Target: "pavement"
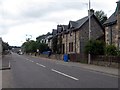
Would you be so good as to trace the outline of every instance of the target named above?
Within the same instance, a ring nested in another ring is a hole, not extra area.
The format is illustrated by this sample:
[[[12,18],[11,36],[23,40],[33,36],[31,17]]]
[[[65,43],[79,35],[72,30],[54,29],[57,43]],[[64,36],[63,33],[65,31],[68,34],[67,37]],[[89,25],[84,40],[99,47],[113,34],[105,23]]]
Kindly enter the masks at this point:
[[[4,55],[2,58],[2,68],[0,68],[0,70],[3,69],[1,70],[6,70],[11,68],[10,63],[11,58],[12,60],[12,56],[10,55]]]
[[[0,90],[2,89],[3,79],[3,71],[2,70],[8,70],[12,67],[10,65],[11,55],[3,55],[5,56],[0,55]],[[5,72],[6,72],[7,71],[5,71]],[[5,75],[5,74],[4,73],[4,75]],[[6,73],[6,75],[7,75],[7,74]]]
[[[69,61],[67,62],[60,60],[53,59],[41,57],[40,56],[36,56],[37,58],[46,59],[53,61],[57,62],[56,63],[69,66],[76,67],[84,68],[92,71],[103,73],[112,75],[116,76],[120,76],[119,75],[118,71],[119,73],[119,69],[117,68],[108,67],[106,66],[107,67],[103,66],[99,66],[90,64],[86,64],[75,62],[71,62]],[[33,57],[35,57],[34,55]]]

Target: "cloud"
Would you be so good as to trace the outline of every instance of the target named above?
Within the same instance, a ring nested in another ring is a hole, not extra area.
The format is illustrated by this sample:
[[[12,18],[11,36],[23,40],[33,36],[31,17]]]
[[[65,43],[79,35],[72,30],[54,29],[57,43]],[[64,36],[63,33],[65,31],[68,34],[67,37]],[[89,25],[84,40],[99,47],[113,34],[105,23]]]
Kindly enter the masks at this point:
[[[81,10],[85,8],[86,7],[87,8],[86,4],[75,2],[47,2],[49,3],[44,3],[40,4],[42,3],[37,3],[29,5],[28,6],[25,10],[24,8],[22,15],[28,18],[36,18],[43,17],[50,14],[54,12],[59,12],[57,11],[61,12],[62,11],[74,9],[75,10]]]
[[[0,0],[0,36],[4,37],[3,38],[3,40],[7,41],[11,44],[9,45],[21,45],[22,42],[20,41],[25,41],[25,34],[27,34],[32,35],[34,40],[35,40],[36,37],[42,34],[44,34],[48,32],[51,32],[53,28],[56,28],[56,25],[59,24],[68,24],[69,20],[77,20],[87,15],[88,5],[88,1],[90,0]],[[103,10],[109,16],[114,12],[116,5],[115,1],[114,0],[108,1],[110,2],[103,0],[91,0],[91,8],[95,9],[96,10]]]

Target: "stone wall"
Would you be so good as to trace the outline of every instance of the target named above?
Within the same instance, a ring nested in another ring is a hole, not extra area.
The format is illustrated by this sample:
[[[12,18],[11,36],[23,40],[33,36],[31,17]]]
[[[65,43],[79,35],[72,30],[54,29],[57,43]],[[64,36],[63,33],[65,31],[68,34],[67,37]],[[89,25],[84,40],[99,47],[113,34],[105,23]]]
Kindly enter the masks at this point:
[[[119,2],[119,6],[117,7],[119,7],[117,16],[117,20],[118,30],[118,47],[120,50],[120,0]]]

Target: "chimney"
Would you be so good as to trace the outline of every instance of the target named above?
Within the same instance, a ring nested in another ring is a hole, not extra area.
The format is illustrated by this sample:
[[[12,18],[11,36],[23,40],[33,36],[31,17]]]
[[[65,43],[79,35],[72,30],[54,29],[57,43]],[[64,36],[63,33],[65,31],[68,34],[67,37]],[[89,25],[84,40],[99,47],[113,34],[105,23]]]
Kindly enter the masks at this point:
[[[90,9],[90,15],[93,15],[94,14],[94,10],[92,9]],[[89,9],[88,11],[88,16],[89,14]]]

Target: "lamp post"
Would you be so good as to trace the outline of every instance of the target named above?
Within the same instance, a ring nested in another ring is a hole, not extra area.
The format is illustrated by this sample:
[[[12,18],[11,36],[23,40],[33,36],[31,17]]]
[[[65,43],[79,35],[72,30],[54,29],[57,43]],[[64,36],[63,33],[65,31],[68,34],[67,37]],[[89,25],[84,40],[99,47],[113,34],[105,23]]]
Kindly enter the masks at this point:
[[[32,35],[27,35],[26,33],[26,36],[31,36],[25,39],[29,41],[31,38],[32,40]]]
[[[88,14],[89,18],[89,42],[91,39],[91,34],[90,36],[91,32],[91,26],[90,13],[90,9],[91,5],[90,0],[89,1],[89,16]],[[90,52],[89,50],[88,59],[88,63],[89,65],[91,61],[91,57]]]

